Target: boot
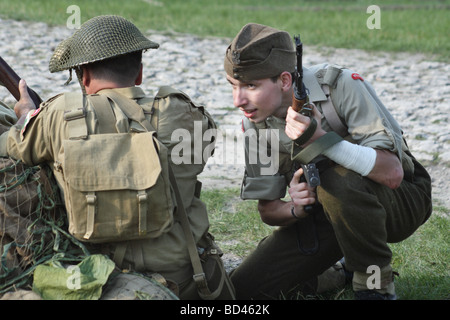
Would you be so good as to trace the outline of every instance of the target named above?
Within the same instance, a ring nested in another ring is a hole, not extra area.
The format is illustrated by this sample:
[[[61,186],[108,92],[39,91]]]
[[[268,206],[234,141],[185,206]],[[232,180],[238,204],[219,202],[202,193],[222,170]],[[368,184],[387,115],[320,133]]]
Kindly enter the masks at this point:
[[[344,265],[343,259],[342,259],[326,270],[321,274],[317,277],[318,283],[316,292],[320,294],[330,290],[339,289],[343,288],[346,284],[351,282],[351,275],[345,270]]]

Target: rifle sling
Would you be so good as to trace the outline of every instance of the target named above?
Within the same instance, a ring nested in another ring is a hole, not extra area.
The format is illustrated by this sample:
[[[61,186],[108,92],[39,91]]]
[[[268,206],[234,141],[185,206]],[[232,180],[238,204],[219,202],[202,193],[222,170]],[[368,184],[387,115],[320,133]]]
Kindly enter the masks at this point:
[[[311,120],[310,124],[300,137],[295,140],[294,140],[293,144],[295,144],[299,147],[309,141],[313,135],[317,127],[317,121],[312,117],[309,119]]]
[[[291,160],[299,162],[303,164],[307,164],[311,162],[315,158],[323,153],[327,149],[333,145],[344,139],[332,130],[326,134],[315,141],[306,147],[302,149],[294,143],[292,144],[291,155]]]

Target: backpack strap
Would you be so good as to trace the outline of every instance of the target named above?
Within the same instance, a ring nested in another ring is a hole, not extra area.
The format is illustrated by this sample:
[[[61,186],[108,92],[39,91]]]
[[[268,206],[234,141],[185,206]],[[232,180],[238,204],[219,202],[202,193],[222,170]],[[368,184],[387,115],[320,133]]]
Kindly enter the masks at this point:
[[[348,130],[347,126],[343,123],[336,110],[334,106],[331,98],[329,85],[323,83],[322,88],[327,97],[327,101],[321,103],[322,110],[324,115],[326,119],[333,131],[334,131],[342,137],[348,136]]]
[[[87,139],[88,135],[88,131],[86,123],[86,109],[84,104],[85,102],[84,96],[82,92],[70,92],[64,94],[65,100],[64,120],[67,121],[68,129],[69,139],[73,140],[76,139]]]
[[[87,96],[90,102],[95,111],[100,133],[116,133],[117,129],[115,124],[116,120],[114,113],[111,107],[110,101],[107,96],[98,94],[94,94]]]
[[[135,101],[115,91],[111,90],[102,90],[106,95],[116,103],[128,118],[133,120],[140,124],[143,128],[149,131],[155,131],[155,130],[150,123],[146,118],[142,107]]]
[[[339,134],[342,138],[348,135],[348,127],[344,124],[339,116],[331,98],[330,87],[333,88],[336,86],[336,82],[338,78],[342,72],[343,68],[339,66],[334,65],[330,65],[326,67],[319,70],[315,73],[316,78],[327,98],[326,101],[321,103],[322,110],[324,115],[332,130]]]

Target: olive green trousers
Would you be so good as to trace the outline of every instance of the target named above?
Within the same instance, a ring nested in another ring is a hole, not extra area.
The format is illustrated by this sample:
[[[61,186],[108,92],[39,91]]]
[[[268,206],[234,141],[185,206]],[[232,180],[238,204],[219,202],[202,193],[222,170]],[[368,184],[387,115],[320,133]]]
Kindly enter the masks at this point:
[[[314,283],[319,275],[343,256],[345,256],[347,270],[366,272],[369,265],[384,267],[390,263],[392,256],[388,243],[403,241],[428,219],[432,211],[431,194],[431,180],[425,169],[415,160],[415,174],[406,174],[401,186],[394,190],[376,183],[354,172],[337,165],[328,168],[320,174],[321,184],[317,189],[318,201],[321,205],[311,218],[300,220],[294,225],[278,228],[270,235],[262,240],[254,251],[230,275],[235,288],[237,299],[256,299],[277,298],[289,296],[293,289],[301,288],[310,283]],[[311,252],[307,250],[316,247],[314,239],[318,240],[317,248]]]

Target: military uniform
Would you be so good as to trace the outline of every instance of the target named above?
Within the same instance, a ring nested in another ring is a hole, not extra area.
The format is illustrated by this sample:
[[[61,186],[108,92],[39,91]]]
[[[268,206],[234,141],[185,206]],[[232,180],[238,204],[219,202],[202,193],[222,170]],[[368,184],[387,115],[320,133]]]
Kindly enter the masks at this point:
[[[301,286],[309,282],[344,255],[348,270],[366,273],[369,265],[381,267],[382,279],[392,275],[390,264],[392,254],[387,243],[402,241],[413,233],[431,215],[431,186],[429,174],[412,156],[402,136],[401,128],[378,98],[370,84],[355,72],[335,66],[321,64],[304,69],[304,83],[309,92],[309,98],[322,114],[321,125],[325,131],[332,131],[333,125],[324,115],[323,107],[330,96],[340,123],[345,125],[345,139],[359,145],[379,149],[389,150],[397,155],[403,166],[404,178],[399,188],[393,190],[343,167],[320,155],[314,161],[319,169],[321,184],[316,190],[318,204],[312,214],[286,227],[280,227],[270,235],[262,240],[258,246],[231,275],[239,299],[277,297],[281,292],[286,296],[295,285]],[[292,152],[292,141],[285,133],[286,120],[272,116],[260,123],[250,122],[247,118],[243,118],[243,128],[247,136],[260,133],[262,129],[277,130],[280,144],[274,150],[278,150],[279,171],[272,175],[260,174],[267,165],[249,160],[257,158],[250,155],[250,143],[256,139],[245,139],[246,164],[241,193],[243,199],[269,200],[286,199],[286,190],[296,169]],[[243,28],[228,49],[225,59],[225,67],[229,76],[246,81],[272,76],[277,74],[256,74],[252,64],[268,64],[272,53],[261,57],[262,62],[254,57],[260,55],[251,51],[252,46],[258,47],[258,52],[262,52],[263,40],[277,35],[279,40],[280,32],[265,26],[250,24]],[[354,289],[365,288],[365,280],[354,277]],[[287,61],[278,71],[293,71]],[[291,44],[278,45],[271,39],[274,48],[290,48]],[[251,65],[246,73],[247,64]]]
[[[65,103],[64,95],[59,95],[43,103],[40,107],[25,125],[25,128],[14,126],[0,137],[0,154],[19,159],[31,166],[46,162],[52,170],[59,185],[63,186],[64,182],[61,172],[55,169],[55,164],[64,162],[64,149],[62,143],[68,136],[67,123],[64,119]],[[179,222],[176,222],[168,233],[154,239],[130,241],[121,267],[125,269],[129,268],[143,272],[156,272],[168,279],[180,285],[181,289],[192,281],[192,268],[184,234]],[[205,238],[209,225],[206,208],[195,193],[195,186],[190,186],[182,189],[192,194],[183,196],[191,200],[186,206],[195,240],[205,247],[209,244]],[[144,110],[151,110],[153,99],[146,98],[141,88],[137,87],[115,89],[113,90],[141,103]],[[171,99],[177,99],[173,97],[167,99],[162,103],[169,106],[170,111],[165,113],[166,119],[160,119],[160,139],[168,144],[171,140],[171,132],[165,130],[164,123],[176,120],[175,114],[185,114],[178,108],[174,110],[170,108]],[[86,119],[89,131],[93,133],[98,132],[98,122],[91,104],[89,102],[86,107]],[[127,132],[129,125],[125,115],[120,113],[120,106],[114,106],[116,112],[117,126],[120,132]],[[120,244],[108,244],[106,245],[93,245],[90,250],[107,253],[113,258],[115,249]],[[180,175],[180,183],[192,181],[192,177],[185,177],[187,171],[180,166],[174,166],[175,175]],[[184,119],[179,119],[180,128],[191,125],[191,122]],[[136,266],[136,257],[141,257],[144,266]],[[196,173],[190,173],[196,175],[202,171],[199,165]],[[192,108],[189,104],[185,103],[185,108]],[[180,107],[180,101],[176,105]],[[150,121],[150,113],[147,114]]]
[[[100,243],[86,243],[90,253],[103,253],[111,257],[119,268],[151,274],[156,273],[175,285],[181,299],[200,299],[198,289],[193,279],[193,269],[184,230],[179,219],[175,219],[169,230],[158,237],[118,242]],[[93,99],[99,96],[118,94],[122,97],[137,102],[144,112],[146,118],[158,135],[158,140],[168,148],[169,152],[177,144],[171,138],[174,129],[184,129],[191,133],[195,121],[201,121],[205,127],[209,125],[204,112],[194,112],[197,108],[184,94],[168,94],[158,98],[158,107],[154,109],[154,99],[146,97],[142,89],[138,87],[121,88],[101,90],[93,95],[86,95],[82,121],[89,134],[94,136],[99,133],[105,133],[103,129],[107,127],[113,128],[112,132],[125,133],[138,129],[140,124],[128,116],[124,108],[113,99],[108,100],[114,116],[105,123],[105,118],[100,118]],[[65,157],[64,141],[73,136],[68,123],[67,114],[68,94],[60,94],[41,104],[37,110],[29,114],[24,126],[15,125],[7,132],[0,136],[0,155],[7,155],[20,160],[29,165],[47,164],[53,171],[63,197],[65,177],[63,172]],[[118,41],[124,41],[117,44],[121,54],[126,52],[158,47],[158,45],[145,38],[126,20],[113,15],[93,19],[72,38],[62,43],[55,52],[50,63],[50,69],[54,71],[64,70],[83,61],[83,31],[90,40],[92,34],[102,37],[108,34],[108,27],[112,34],[124,32]],[[188,164],[172,165],[173,171],[189,221],[194,241],[200,250],[208,250],[215,247],[212,238],[208,233],[209,223],[205,204],[200,200],[200,184],[197,180],[197,175],[203,170],[204,162],[199,164]],[[232,287],[225,285],[223,291],[216,298],[233,298]],[[68,46],[77,47],[80,57],[71,56],[76,50],[67,50]],[[99,39],[100,50],[112,43],[104,43]],[[114,55],[118,53],[111,49],[105,55]],[[98,60],[95,54],[85,59]],[[103,27],[107,28],[105,32],[97,31]],[[104,41],[115,41],[107,36]],[[124,31],[123,24],[128,30]],[[82,39],[75,40],[77,36]]]

